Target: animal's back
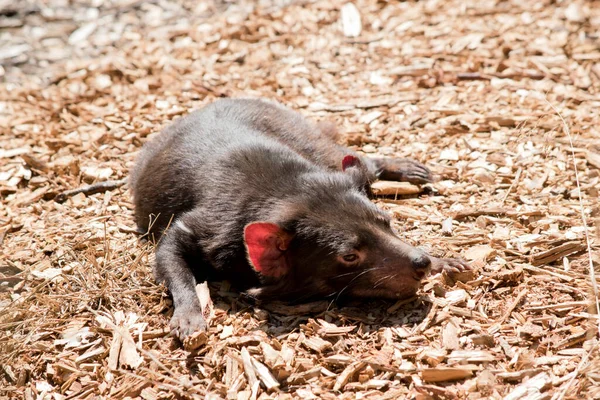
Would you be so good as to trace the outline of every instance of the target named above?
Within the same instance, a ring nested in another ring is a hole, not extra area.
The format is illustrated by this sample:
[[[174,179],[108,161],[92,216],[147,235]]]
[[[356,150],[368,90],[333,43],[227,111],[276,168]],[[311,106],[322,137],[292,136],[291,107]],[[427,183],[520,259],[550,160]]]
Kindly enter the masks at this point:
[[[234,119],[262,134],[276,140],[311,162],[319,166],[334,170],[340,170],[343,157],[350,151],[336,144],[337,132],[333,124],[324,123],[316,124],[301,114],[275,102],[261,99],[227,99],[214,103],[215,107],[222,107],[224,115]]]
[[[201,187],[196,187],[197,175],[202,173],[206,162],[215,146],[215,142],[219,137],[215,132],[211,132],[211,114],[204,109],[192,113],[176,121],[161,132],[144,146],[139,155],[130,177],[130,185],[133,192],[136,222],[139,230],[144,231],[148,230],[155,233],[161,232],[169,223],[173,215],[177,215],[192,208],[200,194]],[[152,213],[154,220],[149,219]]]

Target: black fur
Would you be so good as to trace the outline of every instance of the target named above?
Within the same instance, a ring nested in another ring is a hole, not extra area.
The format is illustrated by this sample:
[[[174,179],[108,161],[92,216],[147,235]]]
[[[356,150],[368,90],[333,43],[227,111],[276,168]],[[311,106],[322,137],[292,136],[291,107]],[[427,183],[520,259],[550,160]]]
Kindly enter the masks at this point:
[[[173,296],[175,310],[172,322],[173,329],[182,338],[205,326],[195,292],[195,283],[208,279],[225,278],[241,289],[258,298],[275,298],[302,301],[315,297],[347,295],[353,296],[402,297],[414,294],[426,269],[439,261],[399,240],[390,227],[389,217],[370,202],[367,195],[370,183],[382,175],[392,179],[422,183],[431,180],[430,170],[416,162],[403,159],[379,159],[363,158],[334,142],[335,134],[330,125],[317,125],[279,104],[262,100],[226,99],[217,101],[175,122],[144,147],[131,174],[131,185],[134,196],[136,222],[140,229],[147,230],[158,239],[171,222],[169,229],[157,246],[155,273],[157,280],[165,283]],[[276,223],[293,238],[286,253],[291,266],[286,276],[275,278],[258,274],[247,259],[244,237],[244,226],[257,221]],[[361,261],[350,267],[339,258],[348,251],[358,251]],[[342,161],[347,154],[358,158],[359,164],[341,172]],[[462,263],[449,260],[452,267],[464,268]]]

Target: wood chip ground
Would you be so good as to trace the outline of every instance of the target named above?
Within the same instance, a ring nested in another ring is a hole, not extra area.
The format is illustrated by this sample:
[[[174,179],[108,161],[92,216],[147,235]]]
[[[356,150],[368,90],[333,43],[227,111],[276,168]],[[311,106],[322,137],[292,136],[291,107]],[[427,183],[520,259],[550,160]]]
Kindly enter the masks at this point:
[[[600,364],[596,275],[600,229],[600,2],[590,1],[384,1],[370,0],[262,1],[4,0],[0,8],[0,398],[49,399],[135,398],[282,399],[564,399],[600,398]],[[236,295],[225,281],[200,289],[210,330],[182,345],[169,335],[170,299],[151,277],[152,247],[138,242],[133,223],[131,198],[123,182],[142,144],[168,122],[222,96],[260,96],[276,99],[315,119],[336,122],[346,143],[365,154],[411,157],[430,165],[440,179],[427,187],[381,183],[379,205],[394,215],[398,230],[408,243],[426,247],[437,256],[463,256],[473,263],[476,272],[457,277],[432,276],[415,298],[393,303],[378,301],[335,305],[325,301],[294,308],[281,303],[254,307]]]

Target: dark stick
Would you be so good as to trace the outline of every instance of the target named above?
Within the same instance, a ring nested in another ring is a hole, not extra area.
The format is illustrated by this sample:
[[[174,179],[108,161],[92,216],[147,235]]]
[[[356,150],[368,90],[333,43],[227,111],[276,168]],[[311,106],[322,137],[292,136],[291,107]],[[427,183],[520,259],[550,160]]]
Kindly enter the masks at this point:
[[[113,190],[117,188],[122,186],[127,183],[127,178],[119,180],[112,180],[100,182],[84,186],[74,189],[67,190],[63,192],[58,194],[54,199],[56,202],[61,203],[65,201],[69,198],[80,193],[83,193],[87,195]]]

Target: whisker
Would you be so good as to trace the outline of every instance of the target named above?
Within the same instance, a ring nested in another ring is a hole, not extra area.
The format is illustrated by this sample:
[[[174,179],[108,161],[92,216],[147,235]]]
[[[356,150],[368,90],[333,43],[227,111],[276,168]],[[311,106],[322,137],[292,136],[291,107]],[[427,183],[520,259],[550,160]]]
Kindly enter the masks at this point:
[[[343,289],[339,291],[337,296],[336,297],[335,301],[337,301],[343,292],[358,278],[366,273],[371,271],[373,269],[368,269],[363,271],[352,279]]]
[[[329,311],[332,305],[334,304],[335,300],[336,299],[332,299],[329,303],[327,308],[326,311]],[[332,295],[336,293],[334,291],[334,293]]]
[[[360,271],[361,270],[355,271],[353,271],[337,275],[332,277],[331,279],[335,279],[346,276],[351,275],[358,274],[362,274],[371,271],[377,270],[382,268],[384,267],[373,267],[368,269]]]
[[[373,289],[377,288],[377,286],[386,280],[387,280],[395,276],[394,274],[390,274],[390,275],[385,276],[376,281],[373,286]]]

